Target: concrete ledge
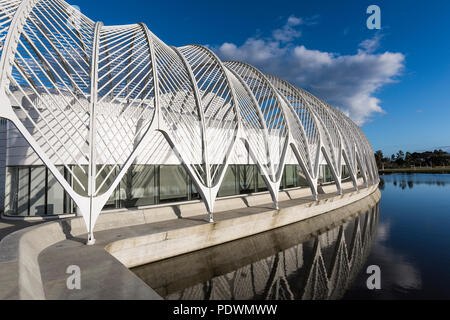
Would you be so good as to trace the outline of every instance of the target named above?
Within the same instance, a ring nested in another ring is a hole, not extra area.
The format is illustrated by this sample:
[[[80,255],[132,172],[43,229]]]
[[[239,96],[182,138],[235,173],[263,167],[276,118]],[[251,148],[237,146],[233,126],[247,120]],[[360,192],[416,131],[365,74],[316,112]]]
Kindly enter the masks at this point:
[[[297,189],[293,190],[285,191],[290,199],[293,200],[313,195],[310,189]]]
[[[220,216],[214,224],[206,224],[141,236],[117,241],[108,245],[105,249],[126,266],[131,268],[210,247],[278,228],[303,220],[314,217],[358,201],[370,195],[377,190],[378,185],[357,191],[346,193],[342,195],[323,199],[316,202],[309,201],[291,206],[280,203],[280,210],[268,210],[254,214],[238,216],[234,218],[221,220]],[[265,197],[255,199],[252,203],[256,206],[265,202]]]
[[[217,223],[211,224],[202,221],[202,215],[207,212],[201,202],[153,208],[139,209],[105,213],[100,216],[96,229],[96,234],[103,234],[103,240],[94,248],[89,248],[81,243],[85,237],[86,231],[82,218],[76,218],[51,222],[24,229],[9,235],[0,242],[0,299],[47,299],[48,295],[45,288],[49,285],[42,276],[58,264],[57,256],[50,257],[49,265],[42,266],[39,262],[43,252],[67,242],[77,243],[80,250],[71,257],[71,261],[83,258],[87,270],[97,279],[100,275],[107,284],[111,299],[125,299],[129,298],[156,299],[160,297],[125,267],[138,266],[162,259],[227,242],[283,226],[324,213],[357,201],[369,195],[378,189],[376,185],[356,192],[348,192],[341,196],[329,195],[322,195],[319,202],[311,202],[309,189],[292,190],[280,193],[280,199],[297,199],[280,202],[280,210],[274,210],[267,206],[269,195],[265,194],[219,200],[218,205]],[[107,262],[108,272],[94,263],[96,256]],[[58,279],[51,280],[60,285],[65,283],[66,276],[63,272]],[[76,298],[100,298],[86,293]],[[51,295],[51,298],[70,298],[74,296]],[[114,241],[123,234],[127,235],[124,240]],[[112,275],[119,275],[120,280],[111,279]],[[97,288],[91,288],[91,292],[98,292]],[[63,253],[70,254],[69,248]],[[105,246],[111,256],[104,251]],[[132,284],[125,289],[124,284]],[[91,253],[93,259],[89,259]]]
[[[170,295],[206,282],[218,276],[227,277],[226,275],[232,274],[243,268],[247,269],[249,265],[260,266],[265,264],[259,264],[262,260],[277,254],[282,251],[290,249],[308,241],[325,232],[336,228],[371,210],[379,201],[382,194],[378,191],[355,203],[316,217],[267,232],[233,242],[210,248],[202,251],[198,251],[131,269],[135,274],[162,296],[166,297]],[[288,263],[286,267],[292,271],[297,270],[297,259],[287,259]],[[259,288],[263,288],[269,275],[268,273],[263,276],[255,276],[254,280],[261,280]],[[296,266],[289,265],[289,261]],[[242,288],[241,284],[236,285]]]
[[[337,188],[335,184],[329,184],[331,185],[322,186],[321,189],[322,189],[324,193],[332,193],[337,192]]]

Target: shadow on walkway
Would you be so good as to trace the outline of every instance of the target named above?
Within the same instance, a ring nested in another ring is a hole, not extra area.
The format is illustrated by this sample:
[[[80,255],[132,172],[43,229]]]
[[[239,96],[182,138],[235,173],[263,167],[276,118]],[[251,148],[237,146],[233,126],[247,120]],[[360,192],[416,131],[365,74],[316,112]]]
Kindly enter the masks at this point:
[[[43,223],[43,221],[30,222],[22,221],[16,221],[12,220],[0,219],[0,241],[10,234],[20,230],[26,228],[37,225]]]

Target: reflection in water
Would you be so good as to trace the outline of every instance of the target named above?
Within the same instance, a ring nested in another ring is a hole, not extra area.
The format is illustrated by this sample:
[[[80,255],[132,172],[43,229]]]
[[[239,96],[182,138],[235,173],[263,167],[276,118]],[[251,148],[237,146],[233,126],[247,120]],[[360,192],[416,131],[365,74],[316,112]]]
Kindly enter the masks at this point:
[[[392,232],[392,222],[388,220],[379,223],[376,242],[372,251],[372,255],[375,257],[383,271],[383,275],[385,287],[389,282],[396,286],[397,290],[401,290],[405,291],[410,290],[419,290],[422,284],[419,271],[414,264],[409,258],[400,252],[397,252],[388,246],[389,241],[389,237]]]
[[[237,300],[266,299],[276,300],[285,299],[295,300],[308,299],[340,299],[361,271],[375,241],[379,216],[379,192],[355,204],[318,217],[289,226],[241,240],[134,269],[133,271],[166,299],[175,300],[210,300],[233,299]]]
[[[382,272],[382,290],[376,291],[369,291],[365,285],[368,276],[363,272],[356,279],[353,286],[347,292],[344,299],[450,299],[450,255],[448,251],[450,244],[449,232],[450,228],[450,174],[394,174],[382,176],[383,182],[379,188],[383,190],[380,208],[381,214],[376,240],[370,255],[367,260],[366,265],[378,265]]]
[[[439,174],[394,174],[390,175],[386,175],[381,178],[380,187],[383,191],[386,183],[391,184],[404,190],[408,188],[413,189],[415,185],[426,185],[430,186],[447,187],[448,183],[445,178],[445,175]]]

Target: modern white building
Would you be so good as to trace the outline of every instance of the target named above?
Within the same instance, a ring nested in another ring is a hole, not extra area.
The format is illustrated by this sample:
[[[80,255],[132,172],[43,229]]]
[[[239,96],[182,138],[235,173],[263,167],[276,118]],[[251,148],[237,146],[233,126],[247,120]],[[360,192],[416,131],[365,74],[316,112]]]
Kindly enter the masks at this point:
[[[359,176],[367,186],[378,183],[378,175],[372,148],[360,128],[341,112],[305,91],[242,62],[223,62],[205,46],[193,45],[177,48],[166,45],[143,24],[108,26],[92,21],[61,0],[0,0],[0,115],[1,119],[0,156],[0,191],[4,198],[0,204],[6,217],[47,216],[76,213],[83,216],[92,242],[95,222],[102,211],[112,208],[146,206],[199,199],[205,202],[212,222],[216,198],[269,191],[277,208],[279,189],[306,187],[317,197],[319,184],[333,181],[341,193],[343,180],[352,181],[356,190]]]

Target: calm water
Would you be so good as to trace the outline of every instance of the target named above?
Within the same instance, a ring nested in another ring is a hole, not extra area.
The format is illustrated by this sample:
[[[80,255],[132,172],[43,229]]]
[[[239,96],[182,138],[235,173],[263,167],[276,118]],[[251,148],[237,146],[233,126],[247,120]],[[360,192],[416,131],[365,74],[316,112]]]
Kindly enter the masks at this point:
[[[450,299],[450,175],[432,174],[396,174],[383,176],[384,184],[379,187],[382,191],[382,197],[380,207],[380,218],[376,241],[371,253],[367,260],[366,265],[380,265],[382,273],[382,289],[378,292],[369,292],[364,286],[365,275],[361,274],[347,293],[345,297],[351,299]]]
[[[314,219],[241,240],[134,269],[135,273],[165,298],[174,300],[241,299],[415,299],[450,298],[450,175],[409,175],[397,174],[382,177],[383,181],[380,186],[382,197],[380,202],[373,196],[347,208]],[[381,268],[382,289],[378,291],[368,291],[366,284],[368,276],[365,271],[369,265],[377,265]]]

